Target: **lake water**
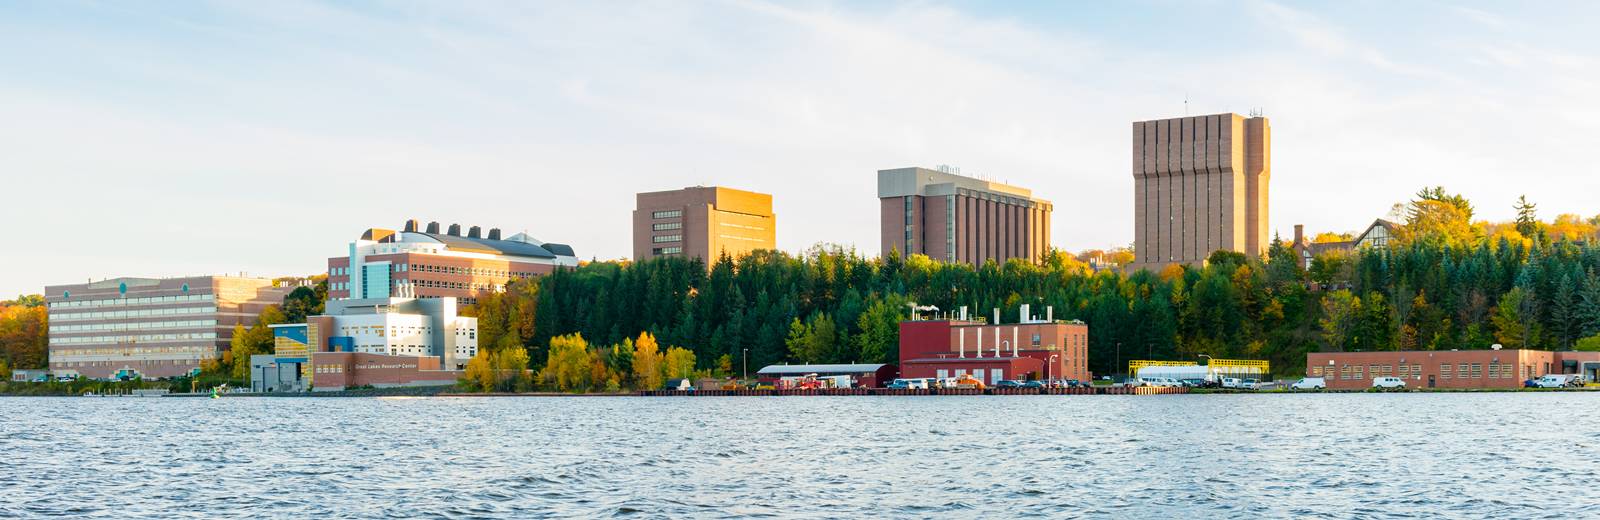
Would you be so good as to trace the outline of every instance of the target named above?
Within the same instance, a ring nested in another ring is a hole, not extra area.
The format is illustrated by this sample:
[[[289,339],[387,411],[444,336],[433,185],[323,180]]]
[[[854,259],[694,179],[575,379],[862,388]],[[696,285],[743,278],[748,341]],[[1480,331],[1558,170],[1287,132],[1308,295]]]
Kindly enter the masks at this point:
[[[1078,517],[1135,518],[1344,517],[1591,518],[1600,513],[1600,395],[1583,393],[1442,394],[644,398],[0,398],[0,517],[434,517],[457,518],[642,517]]]

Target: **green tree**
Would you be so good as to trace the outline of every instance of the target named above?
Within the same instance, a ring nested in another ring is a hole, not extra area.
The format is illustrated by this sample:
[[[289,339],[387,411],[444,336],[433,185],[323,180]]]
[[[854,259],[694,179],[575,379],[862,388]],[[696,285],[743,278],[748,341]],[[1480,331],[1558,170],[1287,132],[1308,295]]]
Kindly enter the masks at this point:
[[[894,363],[898,360],[899,324],[905,317],[906,301],[902,296],[892,294],[881,298],[874,298],[872,302],[857,320],[857,326],[860,332],[853,338],[861,355],[859,361],[865,363]]]
[[[579,334],[575,333],[553,338],[548,349],[547,360],[541,374],[541,379],[547,387],[560,392],[590,389],[596,382],[592,377],[592,365],[596,360],[590,351],[588,343]]]
[[[1322,307],[1323,315],[1319,322],[1321,329],[1321,335],[1328,349],[1334,351],[1345,351],[1347,346],[1351,344],[1351,338],[1355,329],[1361,308],[1360,298],[1353,295],[1347,290],[1340,290],[1327,294],[1323,299]]]
[[[1497,306],[1492,320],[1496,330],[1495,336],[1497,340],[1507,348],[1517,349],[1531,346],[1529,341],[1532,335],[1527,326],[1528,318],[1525,314],[1527,307],[1524,303],[1525,293],[1521,287],[1515,287],[1502,296]]]

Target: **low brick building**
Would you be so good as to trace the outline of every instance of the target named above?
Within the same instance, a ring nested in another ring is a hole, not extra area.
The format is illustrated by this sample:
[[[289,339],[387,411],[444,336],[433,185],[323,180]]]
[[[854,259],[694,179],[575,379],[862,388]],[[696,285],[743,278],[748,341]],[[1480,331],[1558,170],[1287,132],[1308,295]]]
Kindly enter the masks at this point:
[[[1354,389],[1369,388],[1376,377],[1400,377],[1412,388],[1519,388],[1525,380],[1548,374],[1580,374],[1588,383],[1600,379],[1600,352],[1557,352],[1533,350],[1453,350],[1441,351],[1321,352],[1307,354],[1306,377],[1325,377],[1329,389]]]

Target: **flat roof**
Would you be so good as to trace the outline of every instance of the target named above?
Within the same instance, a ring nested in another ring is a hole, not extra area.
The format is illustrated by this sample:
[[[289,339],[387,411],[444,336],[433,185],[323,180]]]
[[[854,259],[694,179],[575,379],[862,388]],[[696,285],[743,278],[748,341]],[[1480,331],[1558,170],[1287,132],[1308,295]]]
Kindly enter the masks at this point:
[[[757,374],[797,374],[820,373],[858,373],[875,372],[888,364],[813,364],[811,365],[770,365],[759,370]]]

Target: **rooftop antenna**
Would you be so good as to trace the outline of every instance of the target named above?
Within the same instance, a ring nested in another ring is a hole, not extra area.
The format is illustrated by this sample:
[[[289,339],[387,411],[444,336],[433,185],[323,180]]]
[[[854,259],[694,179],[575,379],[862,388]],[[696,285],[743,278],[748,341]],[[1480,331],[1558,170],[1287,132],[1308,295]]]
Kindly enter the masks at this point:
[[[1186,91],[1184,99],[1184,109],[1185,117],[1189,116],[1189,96]]]

